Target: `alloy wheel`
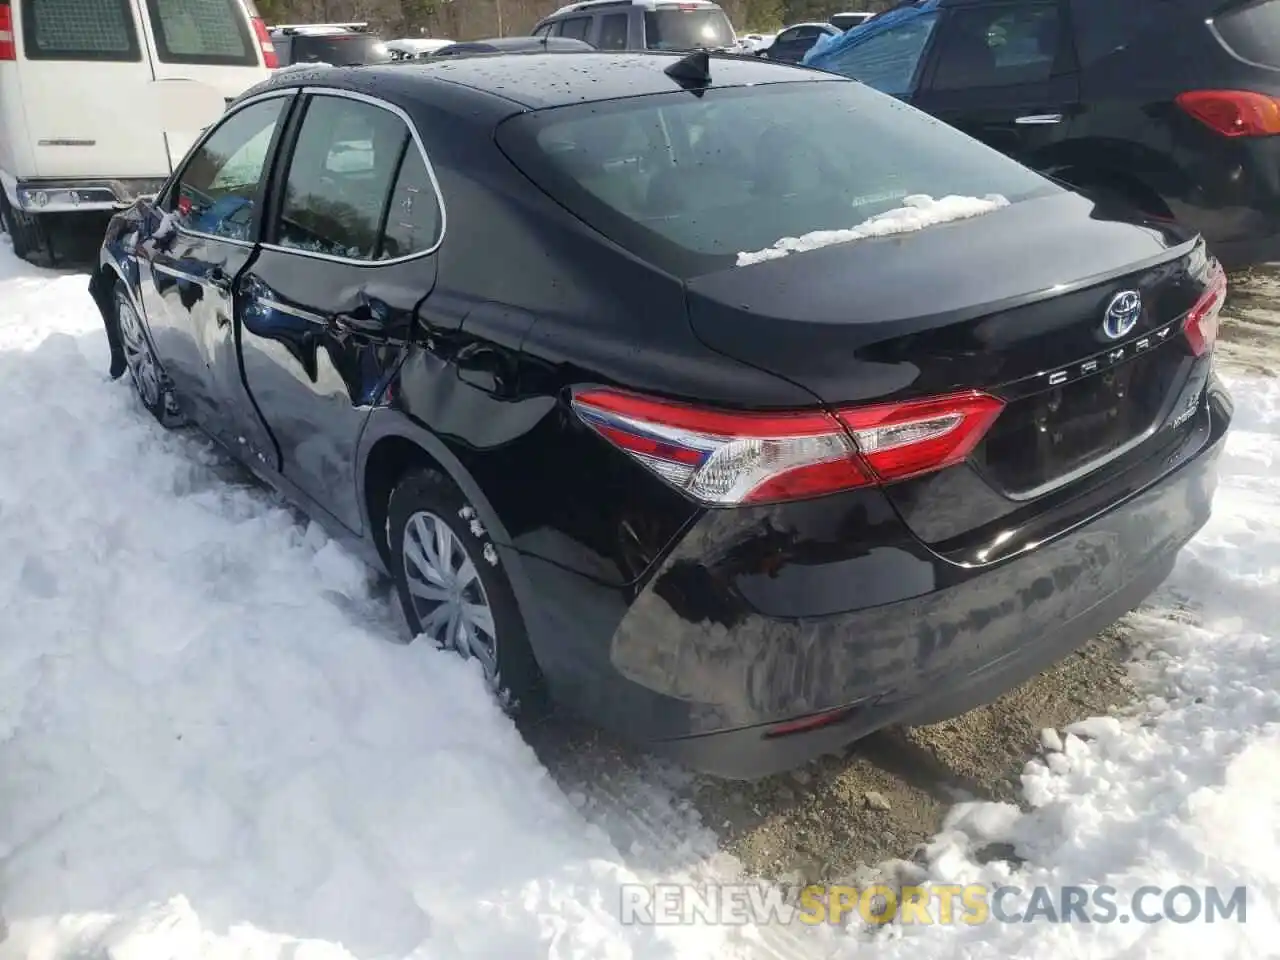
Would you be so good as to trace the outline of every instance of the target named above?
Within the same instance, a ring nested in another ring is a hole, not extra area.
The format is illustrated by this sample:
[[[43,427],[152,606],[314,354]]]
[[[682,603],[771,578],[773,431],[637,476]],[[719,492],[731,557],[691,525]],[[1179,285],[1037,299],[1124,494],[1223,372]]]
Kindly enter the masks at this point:
[[[161,395],[160,370],[149,342],[143,330],[141,321],[131,304],[122,297],[118,302],[118,325],[127,364],[139,394],[147,407],[153,409],[158,407]]]
[[[438,645],[480,662],[487,682],[496,689],[498,683],[497,642],[493,611],[475,565],[462,542],[443,519],[429,511],[418,511],[411,515],[405,525],[402,550],[406,584],[420,630]]]

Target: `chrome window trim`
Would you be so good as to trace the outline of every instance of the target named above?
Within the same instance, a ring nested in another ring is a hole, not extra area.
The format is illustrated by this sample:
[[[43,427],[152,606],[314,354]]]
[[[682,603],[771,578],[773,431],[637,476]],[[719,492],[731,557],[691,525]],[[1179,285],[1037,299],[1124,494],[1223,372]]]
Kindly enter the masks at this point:
[[[193,157],[205,144],[231,117],[252,106],[270,99],[297,96],[302,88],[286,88],[278,90],[266,91],[237,104],[235,108],[229,110],[215,123],[209,126],[184,157],[180,166],[165,183],[157,196],[162,198],[175,183],[180,183],[182,175]],[[245,241],[188,229],[183,227],[174,220],[173,225],[177,233],[190,237],[212,240],[237,246],[251,248],[257,245],[254,241]],[[268,157],[268,164],[264,167],[264,171],[268,170],[273,157]],[[173,213],[166,209],[164,213]]]
[[[429,248],[396,258],[377,260],[364,260],[314,252],[265,242],[258,244],[262,249],[346,265],[372,268],[390,266],[424,258],[437,252],[443,242],[447,229],[447,211],[436,173],[416,125],[404,110],[394,104],[366,94],[336,88],[314,87],[304,87],[301,92],[314,96],[325,96],[353,100],[386,110],[399,118],[405,125],[424,162],[436,199],[440,215],[440,223],[435,241]]]

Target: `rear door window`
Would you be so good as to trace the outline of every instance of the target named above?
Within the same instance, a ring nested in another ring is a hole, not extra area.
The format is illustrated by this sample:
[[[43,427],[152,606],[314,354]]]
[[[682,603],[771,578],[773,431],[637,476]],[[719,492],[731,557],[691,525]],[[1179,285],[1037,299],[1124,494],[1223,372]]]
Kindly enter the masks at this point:
[[[681,9],[673,7],[646,11],[644,15],[646,42],[646,48],[653,50],[683,51],[704,48],[730,47],[734,42],[733,28],[724,12],[718,8]]]
[[[369,261],[378,255],[388,201],[405,149],[413,146],[406,124],[394,113],[375,105],[342,97],[315,96],[307,108],[290,161],[275,239],[279,247],[350,260]]]
[[[950,14],[943,27],[939,40],[938,64],[931,85],[935,90],[954,90],[1045,82],[1051,77],[1059,48],[1060,24],[1057,3],[1035,3],[1016,6],[995,6],[957,9]]]
[[[142,60],[137,31],[130,0],[22,0],[24,56],[29,60],[117,61],[130,62]]]
[[[1260,2],[1248,3],[1218,15],[1211,22],[1223,45],[1238,58],[1252,64],[1272,68],[1280,68],[1280,3],[1275,0],[1260,0]]]
[[[409,143],[391,195],[381,249],[377,257],[381,260],[403,257],[432,250],[439,241],[443,218],[436,190],[421,152],[414,141]]]
[[[162,62],[171,63],[241,66],[258,66],[258,52],[249,28],[248,20],[238,0],[146,0],[159,58]]]

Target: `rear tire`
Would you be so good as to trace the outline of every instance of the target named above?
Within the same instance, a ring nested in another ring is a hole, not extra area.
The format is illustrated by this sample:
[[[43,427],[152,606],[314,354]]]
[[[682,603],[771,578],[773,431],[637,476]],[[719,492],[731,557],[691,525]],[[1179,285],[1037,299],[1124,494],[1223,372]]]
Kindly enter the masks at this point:
[[[116,324],[129,373],[137,395],[144,408],[166,428],[178,427],[183,421],[171,383],[161,364],[144,324],[124,290],[117,285],[114,294]]]
[[[0,219],[3,223],[4,231],[9,234],[16,256],[36,266],[53,269],[57,264],[57,257],[43,220],[39,217],[13,208],[4,192],[0,189]]]
[[[528,640],[527,630],[509,580],[498,561],[496,551],[466,498],[454,482],[439,471],[418,469],[408,472],[391,492],[387,513],[389,564],[412,639],[431,643],[480,662],[486,683],[508,716],[536,717],[546,706],[545,688]]]

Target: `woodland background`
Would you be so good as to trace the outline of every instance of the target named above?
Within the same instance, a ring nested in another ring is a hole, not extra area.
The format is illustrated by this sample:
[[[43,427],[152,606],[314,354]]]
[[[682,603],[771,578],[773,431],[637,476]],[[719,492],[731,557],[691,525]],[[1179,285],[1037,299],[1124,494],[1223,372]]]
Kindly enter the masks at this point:
[[[349,22],[366,21],[386,39],[413,37],[440,37],[459,40],[527,34],[539,19],[570,0],[255,0],[268,23]],[[892,0],[719,0],[738,32],[772,32],[785,24],[826,19],[830,14],[849,10],[880,11],[894,4]]]

